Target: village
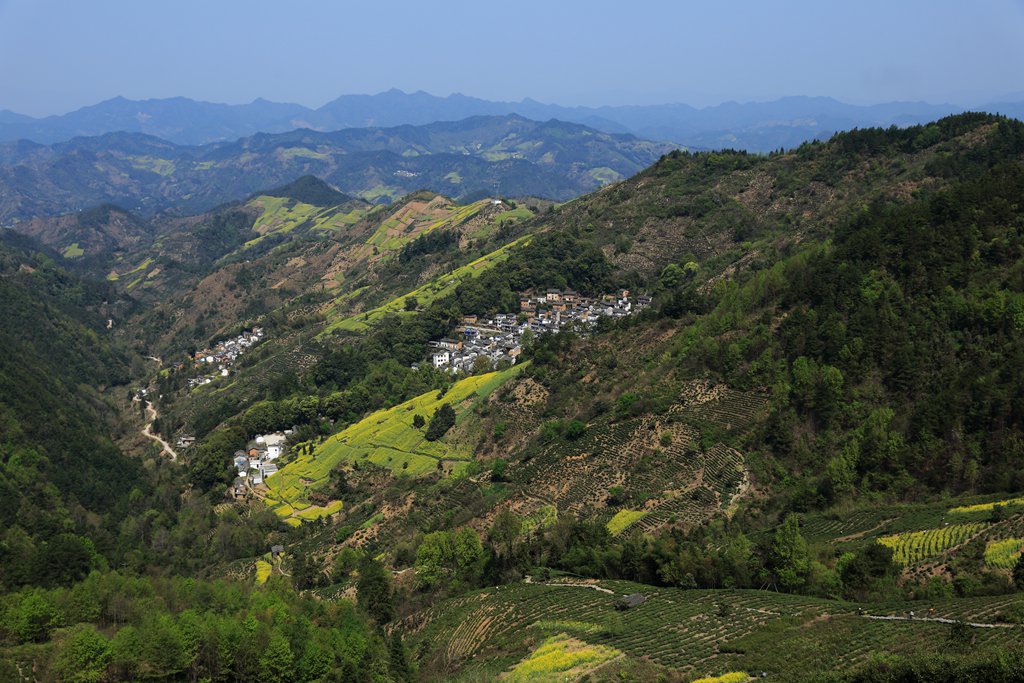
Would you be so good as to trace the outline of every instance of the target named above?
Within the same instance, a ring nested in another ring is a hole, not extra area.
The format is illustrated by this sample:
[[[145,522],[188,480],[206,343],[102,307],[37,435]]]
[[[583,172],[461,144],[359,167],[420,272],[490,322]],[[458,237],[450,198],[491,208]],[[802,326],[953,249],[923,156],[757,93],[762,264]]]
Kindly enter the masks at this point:
[[[264,329],[255,326],[251,331],[246,331],[235,337],[218,343],[211,349],[206,349],[196,352],[193,358],[201,374],[188,379],[188,388],[192,389],[200,385],[209,384],[218,377],[228,377],[234,364],[243,353],[260,342],[264,336]]]
[[[257,435],[253,441],[248,444],[245,450],[239,450],[234,453],[233,463],[237,473],[230,490],[235,499],[244,499],[249,489],[261,485],[264,481],[278,472],[277,460],[284,454],[287,440],[292,433],[291,429],[264,435]]]
[[[456,329],[456,337],[429,342],[429,361],[435,368],[446,369],[451,373],[479,371],[482,363],[487,362],[491,368],[515,364],[522,352],[524,335],[529,333],[535,336],[553,333],[574,325],[583,330],[593,328],[601,317],[623,318],[650,306],[651,298],[647,296],[630,297],[628,289],[596,299],[584,297],[572,290],[549,289],[538,295],[528,291],[520,295],[520,309],[518,314],[496,314],[492,319],[469,315],[464,317],[462,325]],[[416,370],[420,364],[414,364]]]

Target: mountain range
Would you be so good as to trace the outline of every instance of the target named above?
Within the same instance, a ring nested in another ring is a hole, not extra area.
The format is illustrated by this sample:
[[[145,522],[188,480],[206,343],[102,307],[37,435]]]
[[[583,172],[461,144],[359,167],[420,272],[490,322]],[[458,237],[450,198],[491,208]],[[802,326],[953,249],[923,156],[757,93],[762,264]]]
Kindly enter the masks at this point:
[[[63,680],[420,681],[644,681],[730,683],[760,679],[815,683],[1019,681],[1024,670],[1020,636],[1024,615],[1024,388],[1024,123],[1002,117],[963,113],[922,126],[851,131],[785,153],[670,151],[629,178],[563,204],[492,197],[462,201],[424,190],[376,205],[309,174],[196,215],[134,215],[112,206],[24,221],[0,237],[0,464],[0,680]],[[126,132],[67,143],[68,175],[109,162],[112,138],[155,177],[194,162],[219,169],[210,186],[285,156],[326,163],[382,136],[380,154],[487,159],[453,150],[447,127],[403,131],[257,135],[240,142],[189,148]],[[517,118],[483,119],[478,126],[526,126],[519,141],[542,139]],[[18,142],[3,149],[5,159],[57,150]],[[139,182],[110,170],[103,182]],[[577,142],[598,134],[577,125]]]
[[[46,145],[23,141],[0,144],[0,224],[86,209],[104,203],[114,203],[146,216],[169,209],[193,214],[312,173],[343,191],[375,203],[391,201],[417,189],[430,189],[462,200],[491,196],[535,196],[564,201],[634,174],[674,148],[672,144],[641,140],[631,135],[606,133],[578,124],[557,121],[535,122],[516,115],[472,117],[461,121],[380,128],[349,128],[327,134],[307,129],[275,134],[261,133],[234,141],[195,146],[179,145],[141,132],[116,132]]]
[[[232,105],[196,101],[182,97],[136,101],[118,97],[61,115],[34,118],[0,109],[0,141],[29,140],[44,144],[120,131],[143,133],[188,146],[240,138],[261,132],[280,133],[302,128],[325,131],[347,128],[422,125],[439,121],[453,121],[475,116],[500,116],[514,114],[537,120],[555,119],[583,124],[608,133],[628,133],[696,148],[730,148],[760,151],[794,147],[806,140],[827,138],[837,131],[874,126],[907,126],[966,110],[959,105],[918,102],[893,102],[866,106],[847,104],[828,97],[787,97],[767,102],[729,102],[700,109],[684,104],[584,107],[567,107],[525,99],[518,102],[491,101],[458,94],[440,97],[423,92],[407,93],[394,89],[373,95],[344,95],[315,109],[299,105],[257,99],[248,104]],[[1024,102],[993,102],[977,109],[1019,117],[1024,115]]]

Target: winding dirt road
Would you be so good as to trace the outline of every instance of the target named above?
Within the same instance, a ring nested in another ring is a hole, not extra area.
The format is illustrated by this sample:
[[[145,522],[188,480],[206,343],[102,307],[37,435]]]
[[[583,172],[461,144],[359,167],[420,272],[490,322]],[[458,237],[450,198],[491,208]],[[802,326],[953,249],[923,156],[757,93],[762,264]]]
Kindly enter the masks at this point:
[[[163,452],[170,456],[172,461],[177,461],[178,455],[175,450],[163,439],[158,435],[151,431],[152,424],[158,416],[156,409],[151,403],[147,402],[146,407],[146,413],[149,421],[144,427],[141,432],[145,437],[160,444]]]

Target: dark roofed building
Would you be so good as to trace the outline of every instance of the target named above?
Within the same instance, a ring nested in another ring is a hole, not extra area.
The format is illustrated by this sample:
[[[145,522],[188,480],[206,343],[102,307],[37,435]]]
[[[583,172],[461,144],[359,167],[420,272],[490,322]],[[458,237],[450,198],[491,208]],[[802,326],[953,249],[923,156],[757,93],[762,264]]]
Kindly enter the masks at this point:
[[[623,597],[616,601],[615,606],[616,610],[625,610],[634,608],[644,604],[647,600],[645,596],[639,593],[635,593]]]

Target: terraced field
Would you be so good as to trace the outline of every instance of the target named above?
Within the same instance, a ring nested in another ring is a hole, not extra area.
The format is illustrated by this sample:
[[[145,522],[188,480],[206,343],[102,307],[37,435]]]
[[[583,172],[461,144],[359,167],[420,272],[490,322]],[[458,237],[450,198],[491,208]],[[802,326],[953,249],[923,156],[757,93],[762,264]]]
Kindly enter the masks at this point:
[[[984,554],[985,564],[991,568],[1006,569],[1012,569],[1020,558],[1024,544],[1024,539],[1020,538],[1009,538],[1000,540],[988,542]]]
[[[747,476],[742,453],[718,443],[703,453],[695,444],[696,433],[683,422],[668,421],[640,418],[619,422],[599,421],[589,426],[584,436],[575,442],[557,441],[540,451],[528,461],[509,468],[512,479],[549,500],[563,513],[599,512],[606,508],[613,490],[620,490],[619,496],[630,502],[619,507],[630,512],[615,517],[611,522],[617,533],[645,533],[669,524],[694,524],[727,510],[744,489]],[[663,446],[658,437],[667,431],[672,433],[671,443]]]
[[[591,645],[562,633],[547,639],[525,659],[503,676],[502,680],[518,683],[560,683],[567,680],[574,680],[621,656],[617,650],[603,645]]]
[[[759,393],[736,391],[722,384],[715,385],[706,380],[696,380],[686,384],[681,391],[680,400],[672,409],[672,413],[700,421],[712,423],[727,431],[740,430],[750,426],[764,411],[767,405],[767,396]]]
[[[707,677],[742,671],[766,671],[772,680],[791,680],[809,673],[853,667],[879,652],[939,652],[949,647],[950,625],[936,621],[869,618],[876,616],[900,616],[911,610],[936,617],[989,625],[1007,608],[1024,604],[1024,595],[899,604],[858,617],[855,604],[761,591],[709,591],[660,588],[616,581],[571,585],[521,584],[496,588],[452,600],[407,618],[399,625],[415,649],[424,648],[424,660],[450,673],[481,676],[507,670],[549,637],[564,633],[582,642],[614,648],[627,656]],[[1020,637],[1020,627],[972,627],[975,646],[1014,644]],[[648,601],[637,607],[619,613],[622,628],[605,628],[618,597],[639,591]]]
[[[966,514],[990,512],[997,506],[1013,510],[1012,509],[1020,508],[1024,507],[1024,497],[1018,497],[1014,498],[982,503],[955,507],[949,510],[950,513],[959,515]]]
[[[469,377],[455,384],[442,397],[436,392],[424,394],[392,408],[374,413],[326,440],[311,453],[300,455],[267,481],[266,501],[280,516],[298,524],[298,519],[315,519],[331,513],[330,508],[316,509],[307,499],[309,492],[326,484],[331,470],[340,464],[368,461],[396,472],[415,476],[435,471],[444,465],[456,472],[473,458],[470,444],[453,442],[450,438],[431,442],[424,439],[424,430],[412,426],[413,417],[418,414],[428,420],[440,405],[449,404],[455,408],[459,419],[470,410],[474,402],[483,398],[520,372],[523,366],[516,366],[508,370]]]
[[[893,549],[893,560],[903,566],[909,566],[938,555],[965,542],[985,529],[985,523],[968,523],[918,531],[900,533],[879,538],[878,542]]]
[[[355,316],[337,319],[337,307],[331,309],[327,316],[334,319],[321,334],[328,334],[334,330],[359,331],[368,329],[387,315],[414,315],[403,310],[406,297],[415,297],[421,306],[427,305],[454,292],[460,283],[476,277],[506,260],[510,250],[527,241],[529,237],[523,237],[500,248],[470,263],[436,277],[420,287],[394,298],[382,305]]]
[[[268,236],[288,233],[300,227],[326,234],[334,233],[356,223],[365,215],[366,211],[352,207],[346,210],[344,206],[327,208],[310,205],[285,197],[276,197],[262,195],[251,200],[251,204],[262,210],[252,229],[260,235],[246,243],[242,249],[250,249]]]
[[[498,654],[499,666],[546,636],[553,635],[550,631],[564,631],[585,642],[609,646],[627,655],[647,659],[661,665],[693,671],[706,671],[702,664],[718,658],[723,645],[775,620],[801,615],[810,620],[836,605],[821,600],[754,591],[716,592],[656,588],[623,582],[610,581],[597,584],[559,585],[515,585],[496,588],[446,603],[406,620],[401,626],[415,646],[421,642],[436,643],[435,653],[452,672],[471,659],[484,659]],[[641,591],[648,599],[645,605],[620,613],[624,625],[620,633],[610,633],[603,626],[615,611],[614,604],[619,596]],[[720,616],[722,600],[730,604],[728,616]]]
[[[465,206],[458,206],[439,196],[427,203],[410,202],[395,212],[380,224],[367,241],[367,245],[377,248],[380,252],[397,250],[414,239],[438,229],[455,227],[471,219],[491,204],[488,198]]]

